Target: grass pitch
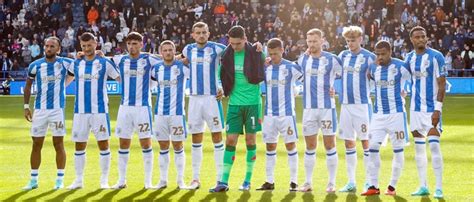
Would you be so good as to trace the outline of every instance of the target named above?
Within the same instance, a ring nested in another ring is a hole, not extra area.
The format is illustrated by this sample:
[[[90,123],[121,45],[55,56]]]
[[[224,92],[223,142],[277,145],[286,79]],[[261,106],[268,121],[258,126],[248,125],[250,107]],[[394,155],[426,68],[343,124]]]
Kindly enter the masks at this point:
[[[31,148],[31,139],[29,134],[30,124],[23,117],[23,98],[16,96],[0,97],[0,201],[7,201],[152,201],[278,201],[434,201],[433,196],[422,198],[409,196],[418,187],[418,180],[414,156],[413,139],[405,151],[405,166],[398,184],[396,197],[389,197],[382,195],[378,197],[361,197],[360,193],[364,179],[361,144],[358,143],[358,162],[357,172],[358,192],[354,194],[337,193],[329,196],[325,192],[327,177],[324,150],[320,143],[317,150],[317,161],[314,174],[314,191],[310,193],[288,193],[289,179],[286,151],[282,142],[279,143],[275,180],[276,189],[272,192],[259,192],[254,190],[265,181],[265,146],[259,133],[257,139],[257,159],[252,180],[252,192],[241,192],[237,189],[244,179],[245,171],[245,144],[241,136],[237,149],[236,160],[230,176],[230,192],[210,194],[207,190],[216,184],[213,154],[213,147],[209,133],[205,134],[203,150],[204,154],[201,174],[202,188],[196,191],[177,190],[175,180],[176,174],[173,160],[171,156],[170,172],[168,188],[163,190],[143,190],[143,168],[141,152],[136,135],[132,141],[131,154],[128,167],[128,188],[121,190],[99,190],[99,153],[94,137],[90,138],[88,147],[84,189],[71,191],[64,189],[56,191],[52,189],[56,175],[55,153],[49,133],[43,147],[38,189],[30,191],[22,191],[21,188],[28,182],[30,169],[29,161]],[[474,97],[450,95],[445,100],[443,116],[443,133],[441,143],[444,160],[444,192],[446,201],[474,201],[474,105]],[[67,160],[65,179],[65,187],[74,180],[74,165],[73,158],[74,146],[70,139],[72,124],[74,98],[67,96],[66,126],[68,131],[65,141]],[[390,145],[381,149],[382,161],[380,185],[383,192],[388,183],[391,171],[392,150]],[[347,180],[345,162],[344,142],[337,140],[339,160],[337,179],[337,188],[343,187]],[[111,140],[112,161],[109,181],[112,186],[118,178],[117,163],[118,139],[113,134]],[[112,132],[114,134],[115,122],[120,99],[118,96],[110,96],[110,112]],[[190,182],[192,174],[191,163],[191,140],[189,135],[185,145],[187,161],[185,181]],[[304,183],[304,169],[303,165],[304,139],[300,136],[298,145],[299,157],[299,184]],[[157,183],[159,178],[158,155],[158,145],[155,141],[153,145],[155,155],[153,182]],[[431,193],[434,192],[434,179],[429,155],[428,181]],[[298,127],[301,135],[301,98],[297,98],[297,115]]]

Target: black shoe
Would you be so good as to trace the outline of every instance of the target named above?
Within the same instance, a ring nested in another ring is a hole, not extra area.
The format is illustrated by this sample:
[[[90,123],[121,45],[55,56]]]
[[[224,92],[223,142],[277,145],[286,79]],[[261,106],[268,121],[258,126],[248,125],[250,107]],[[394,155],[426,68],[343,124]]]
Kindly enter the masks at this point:
[[[298,191],[298,185],[296,183],[292,182],[290,183],[290,187],[289,191],[291,192]]]
[[[274,183],[265,182],[261,187],[256,189],[258,191],[274,190]]]

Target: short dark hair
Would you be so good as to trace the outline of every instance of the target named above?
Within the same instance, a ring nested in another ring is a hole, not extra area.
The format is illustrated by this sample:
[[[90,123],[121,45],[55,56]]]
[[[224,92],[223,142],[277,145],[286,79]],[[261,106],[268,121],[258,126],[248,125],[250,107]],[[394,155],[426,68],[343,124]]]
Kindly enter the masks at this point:
[[[228,36],[231,38],[243,38],[247,35],[245,35],[245,30],[242,26],[238,25],[234,26],[228,31]]]
[[[391,45],[388,41],[384,40],[381,40],[377,42],[375,46],[376,49],[385,49],[391,51]]]
[[[55,36],[50,36],[52,37],[47,37],[44,41],[45,44],[47,42],[45,41],[52,40],[57,42],[59,46],[61,46],[61,42],[59,38]]]
[[[164,45],[170,45],[174,47],[172,48],[176,48],[175,43],[174,45],[173,41],[169,40],[166,40],[162,42],[161,41],[160,48],[161,51],[161,47]]]
[[[134,40],[142,42],[143,41],[143,37],[140,33],[136,32],[130,32],[127,36],[125,40],[126,41]]]
[[[283,48],[283,42],[278,38],[274,38],[270,39],[267,43],[267,48],[270,49],[279,48]]]
[[[86,41],[95,40],[95,36],[91,33],[89,32],[84,32],[80,37],[80,41]]]
[[[412,28],[409,33],[409,36],[412,37],[413,33],[416,31],[421,31],[425,32],[426,35],[426,29],[420,26],[416,26]]]

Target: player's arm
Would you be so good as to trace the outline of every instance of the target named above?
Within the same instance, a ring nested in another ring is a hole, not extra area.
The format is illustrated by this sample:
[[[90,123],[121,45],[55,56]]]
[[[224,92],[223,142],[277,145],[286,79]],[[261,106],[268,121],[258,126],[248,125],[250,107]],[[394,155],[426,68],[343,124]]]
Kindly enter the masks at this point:
[[[445,64],[444,57],[438,54],[436,58],[435,56],[433,61],[435,66],[434,68],[434,72],[436,77],[436,79],[438,86],[437,99],[435,103],[435,109],[432,115],[432,124],[435,129],[439,122],[441,114],[444,99],[446,91],[446,76],[447,74],[445,68]]]
[[[31,94],[31,90],[33,79],[32,80],[29,76],[26,81],[26,83],[24,89],[24,117],[25,117],[27,121],[32,122],[32,115],[29,107],[29,103]]]
[[[106,72],[107,76],[108,76],[113,79],[120,83],[121,79],[120,76],[119,71],[116,66],[114,62],[111,61],[113,60],[106,59]]]

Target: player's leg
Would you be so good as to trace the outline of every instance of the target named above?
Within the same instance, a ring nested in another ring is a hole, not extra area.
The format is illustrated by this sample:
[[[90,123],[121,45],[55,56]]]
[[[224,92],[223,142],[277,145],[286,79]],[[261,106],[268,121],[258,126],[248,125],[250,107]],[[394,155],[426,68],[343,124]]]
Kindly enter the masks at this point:
[[[432,128],[428,133],[428,140],[432,158],[432,164],[433,170],[435,177],[436,182],[435,187],[436,189],[434,195],[435,198],[443,198],[442,185],[443,163],[443,158],[441,153],[440,142],[440,133],[441,129],[437,128]]]
[[[66,134],[65,124],[64,117],[64,113],[63,109],[55,109],[57,110],[52,110],[50,115],[48,119],[49,119],[52,124],[50,124],[50,128],[52,132],[52,136],[53,145],[55,149],[56,157],[57,172],[57,176],[55,184],[54,189],[59,189],[64,187],[63,179],[64,177],[64,172],[66,161],[66,153],[64,147],[63,139]]]
[[[354,128],[353,117],[351,114],[351,107],[354,108],[353,105],[349,105],[343,104],[342,106],[341,104],[340,120],[339,137],[345,141],[345,145],[346,153],[345,158],[346,162],[346,166],[348,178],[348,183],[338,191],[342,192],[354,192],[356,189],[356,180],[355,176],[357,164],[356,140],[356,136]]]
[[[171,125],[172,130],[172,134],[171,139],[174,151],[174,159],[177,172],[177,180],[178,188],[181,189],[187,189],[187,188],[184,182],[184,175],[186,158],[183,143],[186,139],[187,133],[186,128],[185,117],[183,116],[172,116]]]
[[[168,178],[168,174],[170,158],[169,150],[171,130],[169,126],[169,117],[155,115],[153,132],[155,137],[159,144],[160,149],[159,156],[159,160],[160,180],[156,187],[158,189],[163,189],[167,187]]]
[[[141,147],[142,148],[142,152],[144,168],[144,185],[145,189],[153,188],[152,183],[152,179],[153,163],[154,155],[152,147],[152,142],[151,138],[152,134],[152,120],[151,107],[144,106],[139,108],[140,114],[135,113],[135,117],[138,128],[137,129]],[[148,116],[143,116],[144,112],[148,114]]]
[[[197,190],[200,186],[200,170],[202,162],[203,154],[202,142],[203,140],[204,124],[203,115],[204,107],[206,104],[201,101],[203,101],[202,97],[194,96],[189,96],[188,115],[188,119],[189,131],[192,135],[192,145],[191,149],[192,171],[193,172],[192,181],[189,187]]]
[[[389,115],[391,119],[385,124],[389,124],[391,128],[395,129],[390,132],[390,138],[393,148],[392,171],[390,182],[385,193],[387,195],[396,195],[396,187],[402,171],[404,164],[405,159],[404,156],[404,149],[406,142],[406,138],[407,132],[406,115],[403,111],[403,113],[398,113]]]
[[[329,179],[328,184],[326,190],[327,193],[335,193],[337,167],[338,163],[338,158],[336,146],[336,136],[335,136],[337,128],[337,117],[335,109],[322,109],[322,117],[321,121],[323,137],[323,140],[326,152],[326,161],[328,172]]]
[[[209,192],[221,192],[229,190],[228,183],[230,175],[231,170],[235,159],[235,153],[237,142],[238,142],[239,134],[243,134],[243,127],[242,114],[240,106],[233,105],[229,105],[227,110],[226,131],[226,144],[223,159],[223,170],[222,177],[216,187],[210,189]]]
[[[45,136],[48,128],[47,115],[45,110],[35,110],[33,116],[32,124],[30,132],[32,139],[32,148],[30,156],[30,169],[31,167],[30,176],[30,180],[26,186],[22,188],[25,190],[37,189],[38,185],[38,180],[39,172],[38,170],[40,166],[41,162],[41,152]]]
[[[261,110],[261,105],[251,105],[249,106],[245,106],[243,119],[245,126],[245,138],[247,151],[246,156],[246,173],[244,181],[240,189],[244,191],[250,190],[250,184],[251,180],[256,159],[256,133],[261,131],[261,118],[260,114]]]
[[[277,154],[276,148],[278,140],[278,132],[277,127],[278,122],[277,117],[265,116],[263,122],[262,126],[263,142],[266,143],[266,165],[265,163],[266,171],[266,180],[259,188],[255,189],[259,191],[274,190],[274,170],[276,162]]]
[[[98,146],[100,151],[100,155],[99,162],[101,171],[100,186],[103,189],[109,189],[108,180],[110,168],[111,155],[109,147],[110,129],[110,123],[108,114],[103,113],[101,114],[93,114],[90,124],[92,128],[92,131],[96,137]]]
[[[206,122],[211,132],[212,140],[214,147],[214,157],[216,169],[216,180],[220,180],[222,176],[223,167],[224,145],[222,138],[222,131],[224,127],[224,119],[222,105],[221,101],[217,100],[212,96],[208,97],[208,102],[216,104],[210,108],[214,110],[205,110],[205,116]]]
[[[76,177],[74,181],[67,189],[78,189],[83,188],[83,182],[84,170],[86,162],[86,151],[87,143],[90,130],[89,119],[91,118],[91,114],[74,114],[73,120],[72,137],[72,141],[75,142],[74,164],[75,172]]]
[[[127,187],[126,182],[127,164],[128,166],[129,156],[130,156],[129,151],[132,136],[134,131],[133,120],[131,116],[132,111],[130,107],[126,106],[120,106],[118,111],[116,127],[115,134],[119,139],[118,162],[117,160],[118,166],[118,182],[111,187],[114,189],[121,189]]]
[[[316,161],[317,136],[320,126],[318,119],[318,109],[304,109],[303,114],[303,136],[305,137],[306,151],[305,149],[304,161],[305,173],[306,179],[304,185],[300,189],[300,191],[307,192],[312,191],[312,182],[313,172]]]
[[[413,196],[422,196],[429,195],[429,192],[427,184],[427,165],[428,163],[426,151],[426,139],[425,135],[427,131],[425,131],[424,122],[425,121],[421,119],[428,119],[431,123],[431,117],[425,117],[422,112],[417,112],[411,111],[410,116],[410,129],[411,129],[415,144],[415,160],[417,167],[420,185],[418,190],[412,193]]]
[[[368,134],[370,130],[370,122],[372,118],[372,114],[373,106],[370,104],[361,104],[363,105],[358,105],[358,110],[355,114],[359,116],[356,119],[356,131],[361,142],[364,153],[363,157],[365,176],[364,192],[368,189],[370,172],[369,166],[370,162],[369,157],[369,141]]]
[[[379,177],[380,163],[381,165],[380,154],[380,147],[386,135],[385,131],[383,130],[373,130],[369,133],[371,133],[371,138],[369,141],[369,159],[371,163],[369,167],[370,171],[370,177],[369,188],[360,194],[363,196],[378,195],[380,194],[380,192],[378,182]]]
[[[54,189],[59,189],[64,187],[63,178],[64,180],[64,172],[66,161],[66,153],[64,148],[63,137],[64,136],[53,136],[53,145],[55,149],[56,155],[57,176]]]
[[[297,140],[298,142],[298,131],[296,125],[296,121],[294,116],[286,116],[284,117],[280,117],[278,122],[281,127],[279,129],[280,133],[284,137],[285,145],[287,151],[288,157],[288,165],[290,173],[290,186],[289,191],[297,191],[298,187],[298,155],[296,145]]]

